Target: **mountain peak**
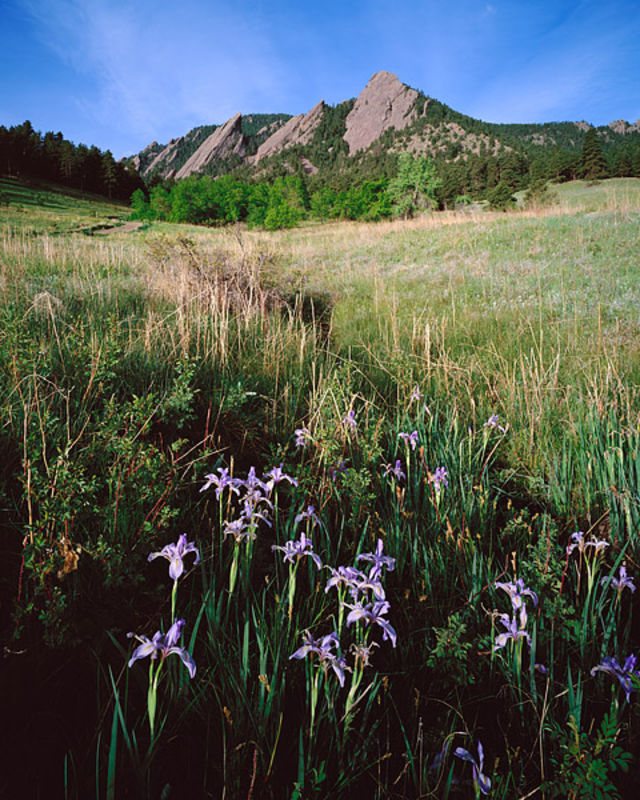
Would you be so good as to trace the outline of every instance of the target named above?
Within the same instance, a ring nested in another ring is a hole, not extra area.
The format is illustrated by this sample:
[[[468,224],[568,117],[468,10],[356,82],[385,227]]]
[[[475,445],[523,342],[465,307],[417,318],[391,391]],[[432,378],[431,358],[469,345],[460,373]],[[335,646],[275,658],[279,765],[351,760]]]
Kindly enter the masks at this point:
[[[383,134],[389,128],[400,130],[408,126],[417,116],[415,108],[418,92],[400,82],[397,75],[386,71],[381,71],[374,74],[358,97],[346,120],[346,131],[344,138],[348,145],[350,154],[366,148]]]

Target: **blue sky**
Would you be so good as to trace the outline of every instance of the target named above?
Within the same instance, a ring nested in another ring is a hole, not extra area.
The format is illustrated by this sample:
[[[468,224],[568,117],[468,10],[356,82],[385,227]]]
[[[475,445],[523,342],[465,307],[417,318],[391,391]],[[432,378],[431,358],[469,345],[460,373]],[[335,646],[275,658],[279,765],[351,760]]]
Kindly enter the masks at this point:
[[[640,118],[640,0],[490,0],[368,0],[295,0],[0,0],[0,124],[15,125],[29,118],[36,129],[60,131],[71,140],[111,150],[117,158],[138,151],[153,139],[164,143],[199,124],[223,122],[238,111],[302,113],[323,99],[331,105],[357,95],[374,72],[385,69],[398,75],[401,80],[464,113],[493,122],[536,122],[583,119],[598,126],[622,118],[632,122]]]

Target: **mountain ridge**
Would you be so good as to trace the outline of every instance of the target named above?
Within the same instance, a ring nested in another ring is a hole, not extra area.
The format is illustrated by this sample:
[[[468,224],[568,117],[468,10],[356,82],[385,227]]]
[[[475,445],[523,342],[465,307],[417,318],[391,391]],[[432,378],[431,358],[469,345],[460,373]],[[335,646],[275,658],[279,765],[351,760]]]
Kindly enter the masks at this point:
[[[511,123],[490,123],[463,114],[401,82],[396,74],[384,70],[375,73],[357,97],[331,107],[321,100],[307,112],[293,116],[285,114],[236,114],[221,125],[200,126],[172,140],[165,147],[154,142],[128,160],[144,179],[180,179],[193,174],[222,174],[239,170],[261,174],[267,169],[313,173],[341,159],[344,164],[367,157],[367,153],[397,153],[404,149],[415,154],[424,154],[450,162],[466,158],[471,154],[485,153],[497,156],[514,150],[533,153],[552,148],[580,150],[586,131],[593,127],[585,122]],[[604,147],[640,136],[640,119],[635,124],[619,119],[596,129]]]

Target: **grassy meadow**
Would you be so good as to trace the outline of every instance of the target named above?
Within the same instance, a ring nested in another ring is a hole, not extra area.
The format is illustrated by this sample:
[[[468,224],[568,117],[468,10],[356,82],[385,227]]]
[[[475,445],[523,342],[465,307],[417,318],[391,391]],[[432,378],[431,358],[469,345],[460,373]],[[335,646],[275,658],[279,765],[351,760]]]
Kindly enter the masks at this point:
[[[639,640],[634,582],[640,575],[640,178],[558,185],[554,205],[539,210],[442,212],[403,222],[309,224],[277,233],[152,222],[128,231],[124,206],[0,180],[0,524],[3,534],[2,613],[5,752],[14,763],[29,763],[34,796],[117,798],[165,797],[380,798],[610,798],[635,796],[640,721],[637,701]],[[0,797],[15,778],[0,777]]]

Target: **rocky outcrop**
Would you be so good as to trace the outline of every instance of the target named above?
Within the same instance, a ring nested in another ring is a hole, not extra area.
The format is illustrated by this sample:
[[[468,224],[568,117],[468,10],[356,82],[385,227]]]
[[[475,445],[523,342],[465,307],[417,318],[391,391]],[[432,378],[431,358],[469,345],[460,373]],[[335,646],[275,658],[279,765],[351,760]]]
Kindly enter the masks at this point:
[[[311,139],[322,118],[325,105],[322,100],[307,113],[298,115],[290,119],[281,127],[260,145],[254,157],[255,162],[274,154],[294,145],[307,144]]]
[[[232,155],[243,157],[246,150],[246,142],[241,127],[242,118],[240,112],[214,131],[193,154],[176,173],[175,177],[179,179],[200,171],[210,162],[217,159],[225,159]]]
[[[344,138],[348,145],[350,154],[366,148],[390,128],[401,130],[409,125],[418,116],[415,108],[418,92],[401,83],[396,75],[383,71],[374,74],[365,88],[360,94],[346,120],[346,131]]]
[[[153,159],[142,171],[143,177],[151,175],[156,172],[163,177],[167,177],[173,173],[176,165],[173,163],[177,158],[179,144],[187,137],[179,137],[170,141]]]
[[[608,127],[616,133],[624,135],[631,133],[640,132],[640,119],[636,121],[636,123],[631,124],[626,121],[621,119],[610,123]]]

